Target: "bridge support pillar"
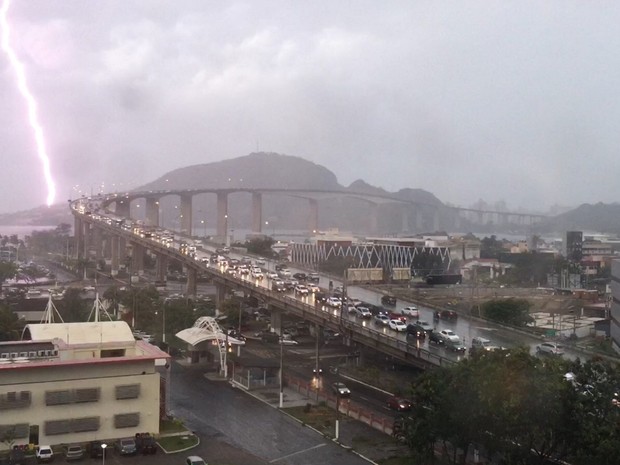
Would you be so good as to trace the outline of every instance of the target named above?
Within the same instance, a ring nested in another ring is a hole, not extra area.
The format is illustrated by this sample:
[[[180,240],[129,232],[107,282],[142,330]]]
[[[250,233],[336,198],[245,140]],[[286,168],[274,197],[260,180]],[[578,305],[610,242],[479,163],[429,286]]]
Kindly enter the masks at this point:
[[[478,221],[480,225],[484,225],[485,218],[484,213],[483,211],[478,211]]]
[[[262,194],[255,191],[252,195],[252,233],[262,233]]]
[[[83,228],[83,256],[87,259],[91,257],[89,251],[91,244],[92,240],[91,231],[91,224],[86,222],[82,222]]]
[[[415,228],[418,233],[422,231],[423,229],[423,221],[422,208],[418,207],[415,212]]]
[[[159,281],[166,281],[168,261],[168,257],[162,254],[156,254],[157,265],[156,280]]]
[[[221,314],[220,309],[224,300],[225,300],[226,292],[226,288],[227,287],[222,284],[217,284],[216,282],[215,287],[215,294],[216,316],[219,316]]]
[[[461,227],[461,218],[459,213],[458,210],[455,210],[454,213],[454,218],[453,222],[454,226],[454,229],[458,231]]]
[[[192,267],[187,267],[187,272],[186,295],[191,296],[195,296],[197,292],[197,270]]]
[[[83,254],[83,244],[84,240],[83,233],[83,227],[82,220],[76,216],[74,216],[74,258],[78,259],[82,258]]]
[[[130,218],[130,203],[129,198],[126,197],[119,199],[116,201],[115,210],[116,215],[119,216],[126,218]]]
[[[438,209],[434,209],[433,212],[433,231],[439,231],[440,227],[439,216],[439,211]]]
[[[401,232],[405,233],[409,231],[409,211],[406,207],[401,210],[402,215],[401,216]]]
[[[112,236],[106,234],[103,238],[103,257],[107,259],[111,258],[111,244]]]
[[[319,214],[318,203],[317,199],[309,199],[309,206],[308,227],[309,231],[314,234],[318,232],[319,226]]]
[[[181,233],[192,237],[192,195],[180,195],[181,205]]]
[[[227,200],[228,194],[224,192],[217,192],[217,238],[218,242],[225,242],[226,237],[228,233],[228,202]]]
[[[379,205],[377,204],[371,204],[370,210],[369,213],[369,230],[371,234],[377,234],[378,230],[378,223]]]
[[[134,243],[132,246],[132,264],[131,269],[132,275],[136,275],[136,274],[140,276],[144,274],[144,248],[141,244]]]
[[[159,227],[159,198],[146,198],[146,217],[147,225],[157,227]]]
[[[93,241],[95,252],[95,257],[98,262],[102,257],[102,230],[94,225],[93,226]]]
[[[109,239],[111,243],[111,276],[117,276],[119,271],[119,249],[120,241],[118,236],[114,235],[107,239]]]
[[[271,306],[270,305],[271,325],[271,332],[274,332],[281,336],[282,336],[282,311]]]

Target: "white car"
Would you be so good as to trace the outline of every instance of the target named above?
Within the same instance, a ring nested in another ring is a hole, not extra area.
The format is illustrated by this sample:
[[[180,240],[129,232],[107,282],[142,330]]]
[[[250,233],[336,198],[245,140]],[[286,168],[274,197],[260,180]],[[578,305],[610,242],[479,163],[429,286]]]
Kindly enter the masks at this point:
[[[358,317],[367,319],[372,318],[372,313],[368,307],[361,306],[357,306],[359,307],[356,307],[356,316]]]
[[[279,343],[282,345],[298,345],[298,341],[288,338],[279,338]]]
[[[307,287],[309,291],[309,292],[316,293],[321,291],[320,287],[318,285],[314,284],[308,284]]]
[[[36,447],[35,452],[37,462],[52,462],[54,458],[53,450],[52,450],[51,446],[45,445],[41,445]]]
[[[446,329],[439,331],[439,335],[444,341],[448,342],[459,342],[460,340],[459,336],[451,330],[449,329]]]
[[[380,324],[386,326],[387,326],[390,320],[390,319],[387,315],[383,314],[379,314],[375,316],[374,320],[375,324]]]
[[[409,317],[419,318],[419,311],[417,307],[413,306],[409,306],[401,309],[400,313]]]
[[[342,300],[340,298],[331,296],[333,297],[329,297],[326,301],[326,305],[332,307],[336,308],[340,308],[342,304]]]
[[[389,328],[398,332],[402,332],[406,331],[407,327],[405,323],[400,320],[396,319],[390,319],[388,323]]]
[[[294,287],[295,294],[297,294],[302,296],[306,296],[310,293],[309,292],[308,288],[304,285],[298,284],[298,285]]]
[[[251,271],[251,276],[255,279],[263,279],[264,276],[262,270],[259,268],[253,268]]]
[[[555,343],[551,342],[544,342],[539,345],[536,348],[537,353],[541,354],[558,356],[562,356],[564,353],[564,347],[560,344]]]
[[[266,275],[267,278],[270,279],[279,279],[279,275],[277,273],[273,272],[267,272]]]

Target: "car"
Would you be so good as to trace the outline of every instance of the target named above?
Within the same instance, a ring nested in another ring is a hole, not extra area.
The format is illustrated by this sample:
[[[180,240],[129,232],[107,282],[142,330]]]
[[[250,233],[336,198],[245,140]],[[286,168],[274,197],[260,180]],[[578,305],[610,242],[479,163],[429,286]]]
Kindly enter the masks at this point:
[[[321,291],[320,287],[318,285],[314,284],[307,284],[308,291],[315,294]]]
[[[65,452],[65,457],[66,461],[74,461],[81,460],[84,456],[84,450],[81,445],[70,445],[66,447]]]
[[[35,454],[37,462],[51,462],[54,458],[54,454],[51,446],[47,445],[41,445],[36,447]]]
[[[91,458],[99,458],[103,457],[104,452],[104,448],[102,446],[103,443],[100,441],[91,441],[88,445],[87,447],[88,453]]]
[[[387,326],[389,323],[390,319],[386,314],[380,313],[381,314],[377,314],[374,318],[374,322],[375,324]]]
[[[412,336],[417,338],[418,339],[424,339],[426,336],[426,331],[422,328],[415,324],[414,324],[409,323],[406,327],[406,332],[407,336]]]
[[[257,267],[253,267],[255,268],[252,268],[251,273],[252,278],[262,280],[264,277],[263,273],[261,269]]]
[[[287,269],[282,269],[278,271],[278,275],[282,278],[290,278],[291,276],[291,272]]]
[[[439,331],[439,333],[440,337],[444,339],[444,341],[451,341],[456,342],[460,340],[459,336],[453,331],[449,329],[444,329]]]
[[[342,300],[340,298],[333,296],[326,299],[326,305],[332,307],[336,308],[340,308],[342,304]]]
[[[407,326],[405,323],[398,319],[390,319],[388,323],[389,328],[398,332],[402,332],[406,331]]]
[[[279,277],[277,273],[272,271],[266,273],[266,277],[269,279],[278,279]]]
[[[408,307],[403,307],[400,311],[401,314],[410,317],[418,318],[419,316],[419,311],[417,307],[413,306],[406,306]]]
[[[199,456],[190,456],[186,458],[186,460],[185,465],[208,465],[204,460],[204,459]]]
[[[396,301],[397,301],[396,297],[395,297],[391,295],[384,295],[381,297],[381,301],[383,305],[394,306],[396,305]]]
[[[351,393],[349,389],[344,383],[340,382],[336,382],[332,384],[332,390],[337,396],[344,397],[349,397]]]
[[[459,340],[449,340],[445,341],[445,348],[454,352],[466,352],[467,348],[466,347],[462,342],[460,338],[457,339]]]
[[[552,342],[543,342],[536,347],[536,352],[541,355],[547,355],[560,356],[564,354],[564,347],[560,344]]]
[[[393,312],[387,312],[387,314],[390,319],[394,319],[402,321],[405,324],[407,324],[407,317],[399,313]]]
[[[443,344],[446,342],[445,341],[438,332],[434,331],[432,331],[428,333],[429,341],[429,345],[430,343],[437,344]]]
[[[289,337],[290,338],[285,337],[281,337],[280,339],[279,337],[279,343],[282,345],[296,345],[300,344],[295,340]]]
[[[134,438],[122,438],[115,443],[115,447],[117,451],[120,455],[131,455],[136,454],[137,450],[136,442]]]
[[[388,408],[401,412],[405,411],[409,411],[412,409],[412,405],[411,401],[401,397],[396,396],[392,396],[388,398],[387,403]]]
[[[287,289],[285,284],[284,281],[280,280],[274,280],[272,283],[272,290],[278,292],[285,292]]]
[[[438,320],[440,319],[451,320],[455,320],[458,318],[458,314],[455,311],[451,310],[439,310],[441,311],[435,310],[433,316],[434,314],[434,319]]]
[[[237,269],[240,275],[248,275],[250,272],[250,270],[248,266],[246,265],[239,265]]]
[[[306,273],[302,272],[297,272],[293,274],[293,278],[297,279],[299,281],[306,281],[307,277]]]
[[[358,306],[356,307],[355,308],[356,316],[360,318],[368,319],[372,318],[372,313],[368,307],[362,306]]]
[[[480,352],[489,351],[500,349],[500,347],[493,345],[490,340],[483,337],[475,337],[472,339],[472,343],[470,351],[472,353]]]
[[[309,294],[309,290],[308,289],[305,285],[299,284],[298,285],[294,287],[295,294],[303,296],[307,296]]]
[[[257,266],[262,267],[260,266],[264,266],[266,265],[266,261],[263,259],[257,259],[255,262]]]
[[[428,322],[424,320],[418,320],[413,324],[416,326],[427,333],[429,333],[433,331],[433,325],[432,325]]]
[[[318,283],[320,279],[320,275],[318,273],[312,272],[314,273],[309,273],[309,275],[307,277],[307,281]]]

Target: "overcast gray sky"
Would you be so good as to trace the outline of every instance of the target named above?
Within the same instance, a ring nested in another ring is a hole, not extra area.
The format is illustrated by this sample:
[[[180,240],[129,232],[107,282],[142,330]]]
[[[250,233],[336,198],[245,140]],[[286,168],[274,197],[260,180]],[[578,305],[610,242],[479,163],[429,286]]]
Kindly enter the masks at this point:
[[[512,1],[280,1],[30,0],[13,2],[8,13],[12,44],[25,67],[31,89],[36,96],[61,203],[76,195],[73,185],[90,192],[104,182],[108,190],[136,187],[178,167],[238,157],[259,150],[299,156],[330,168],[344,186],[359,178],[390,191],[407,187],[428,189],[443,201],[466,207],[481,198],[489,202],[503,200],[510,206],[543,210],[554,204],[569,205],[620,200],[620,129],[620,2]],[[0,153],[2,165],[1,213],[43,205],[46,191],[24,105],[5,54],[0,54]]]

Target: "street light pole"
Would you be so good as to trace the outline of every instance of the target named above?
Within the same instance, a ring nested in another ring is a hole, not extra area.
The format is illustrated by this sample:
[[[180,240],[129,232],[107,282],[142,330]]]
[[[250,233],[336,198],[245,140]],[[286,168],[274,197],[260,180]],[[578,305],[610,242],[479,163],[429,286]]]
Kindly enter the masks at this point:
[[[283,345],[284,347],[282,333],[280,330],[280,341],[279,339],[280,345],[280,374],[279,381],[280,385],[279,404],[279,408],[283,408]]]
[[[105,454],[107,446],[106,442],[101,444],[102,452],[102,465],[105,465]]]

